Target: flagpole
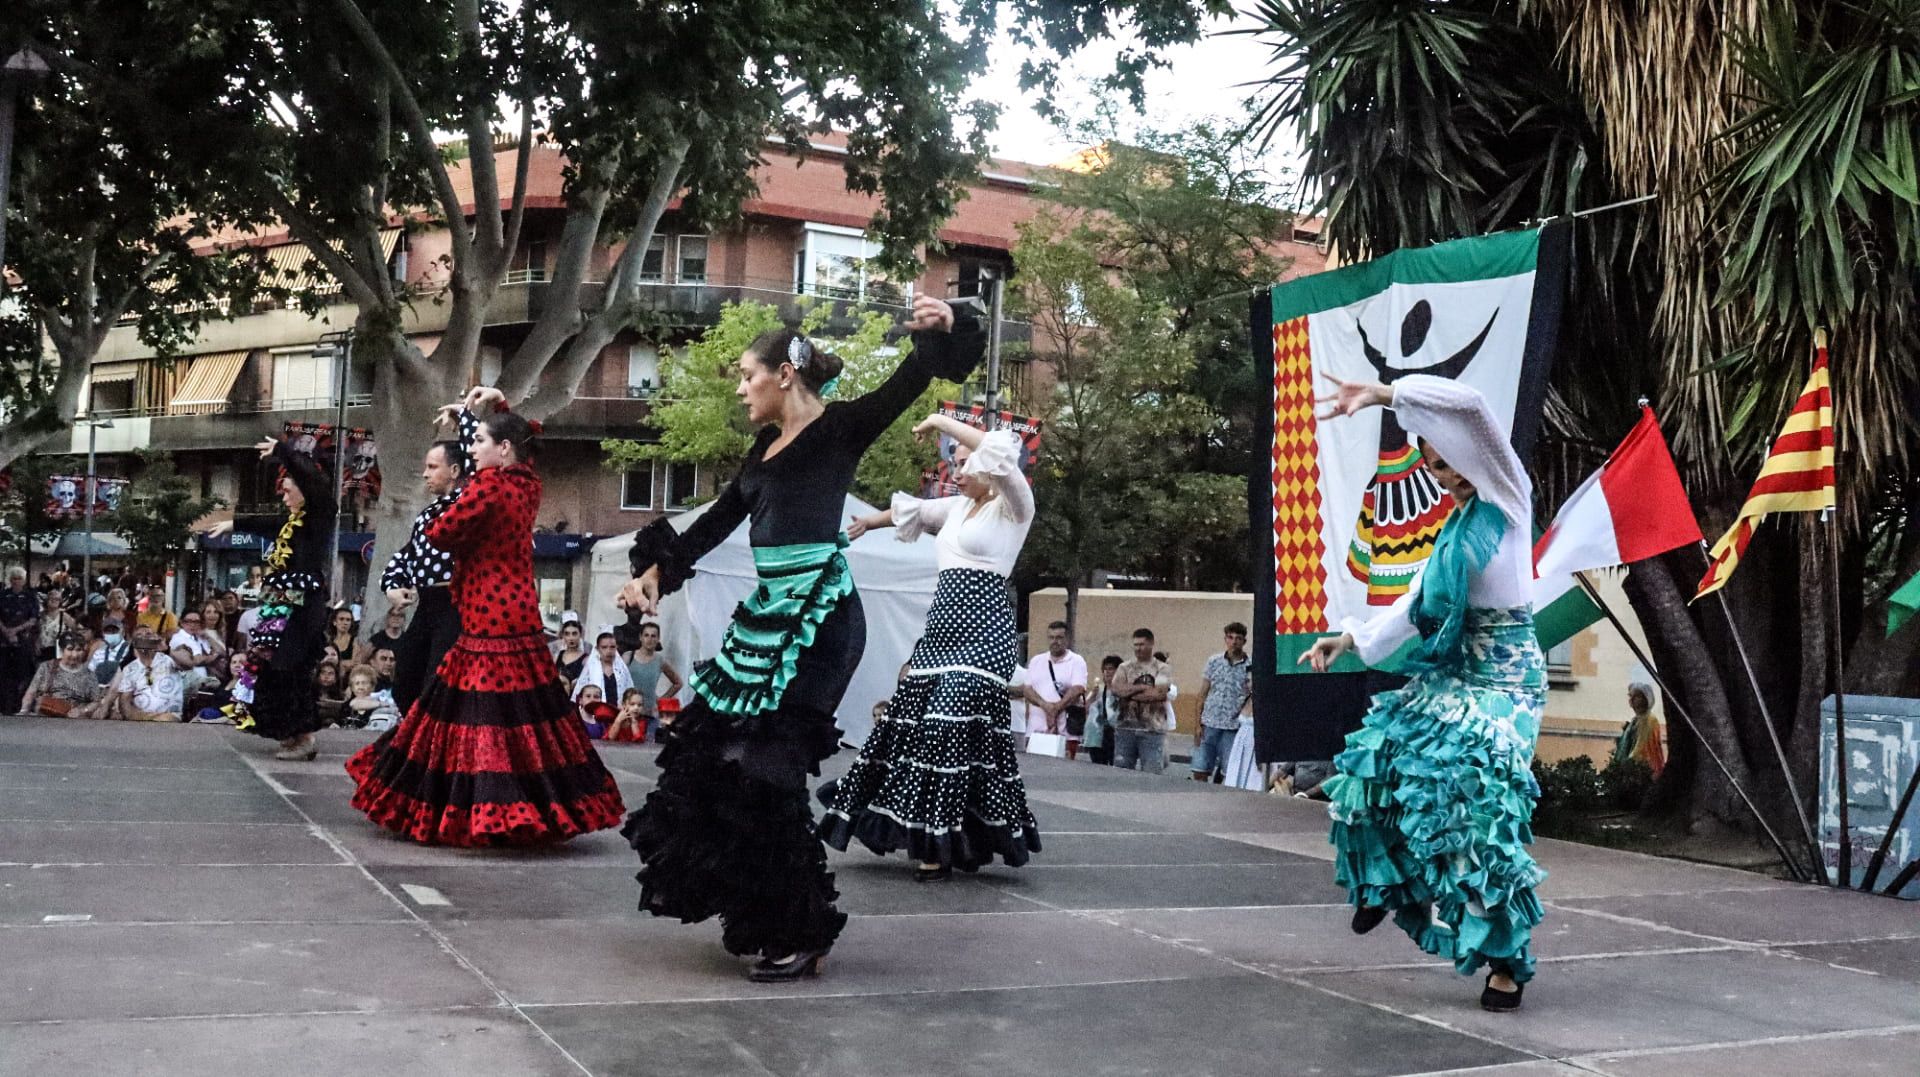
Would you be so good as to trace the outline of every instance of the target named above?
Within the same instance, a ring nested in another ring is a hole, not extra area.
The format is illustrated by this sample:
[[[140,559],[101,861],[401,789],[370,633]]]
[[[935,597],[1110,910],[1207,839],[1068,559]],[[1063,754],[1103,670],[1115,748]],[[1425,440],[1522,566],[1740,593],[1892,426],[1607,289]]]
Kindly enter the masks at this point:
[[[1677,696],[1666,684],[1654,662],[1648,657],[1622,622],[1594,587],[1584,572],[1574,572],[1573,577],[1618,632],[1636,658],[1646,668],[1663,695],[1665,701],[1684,721],[1702,748],[1727,779],[1743,802],[1751,811],[1796,881],[1809,881],[1758,807],[1735,778],[1708,741]]]
[[[1726,621],[1771,745],[1780,765],[1812,858],[1823,884],[1832,885],[1824,860],[1824,852],[1810,820],[1768,705],[1763,694],[1740,632],[1726,600],[1724,589],[1719,589],[1715,594]],[[1703,538],[1700,544],[1711,568],[1712,560]]]
[[[1852,844],[1850,831],[1848,757],[1844,701],[1845,690],[1844,669],[1844,630],[1842,622],[1842,581],[1840,559],[1841,532],[1837,509],[1828,507],[1823,513],[1828,533],[1828,551],[1832,584],[1831,601],[1833,661],[1831,667],[1835,707],[1835,790],[1838,803],[1838,885],[1852,888]],[[1829,343],[1825,328],[1815,328],[1815,351],[1824,351]],[[1837,425],[1836,418],[1834,467],[1838,470]],[[1829,363],[1828,372],[1830,395],[1833,376]]]

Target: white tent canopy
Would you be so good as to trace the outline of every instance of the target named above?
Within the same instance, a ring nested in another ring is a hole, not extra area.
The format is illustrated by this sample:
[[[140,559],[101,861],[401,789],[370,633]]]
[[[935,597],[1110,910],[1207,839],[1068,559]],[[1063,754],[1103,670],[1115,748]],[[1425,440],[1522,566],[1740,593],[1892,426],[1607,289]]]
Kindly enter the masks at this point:
[[[933,542],[900,543],[891,530],[871,532],[853,543],[846,552],[867,620],[867,647],[836,717],[848,740],[860,744],[870,729],[872,706],[891,697],[900,667],[906,663],[921,632],[935,591],[937,572]],[[698,563],[696,575],[683,590],[662,600],[660,615],[664,652],[669,661],[686,677],[696,661],[713,657],[737,605],[751,594],[758,582],[745,523]],[[614,600],[631,576],[629,557],[634,537],[630,534],[602,540],[593,547],[587,600],[582,611],[588,637],[626,619]],[[874,508],[849,495],[843,510],[843,518],[874,512]],[[672,518],[673,527],[683,531],[707,510],[706,505]],[[683,704],[691,696],[683,690]]]

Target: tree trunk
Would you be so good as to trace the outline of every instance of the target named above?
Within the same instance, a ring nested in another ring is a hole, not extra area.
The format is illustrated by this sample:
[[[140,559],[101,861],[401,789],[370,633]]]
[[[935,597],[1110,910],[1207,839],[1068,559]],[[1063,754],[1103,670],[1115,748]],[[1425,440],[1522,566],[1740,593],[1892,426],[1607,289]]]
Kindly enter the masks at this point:
[[[464,361],[436,350],[434,363],[403,362],[408,351],[417,359],[419,350],[397,334],[375,334],[359,343],[361,348],[375,350],[372,428],[376,431],[384,477],[380,498],[371,506],[370,521],[376,534],[362,621],[379,624],[388,606],[386,595],[378,586],[379,576],[394,553],[408,540],[414,518],[427,501],[417,475],[426,451],[433,441],[453,434],[436,430],[431,421],[433,409],[456,399],[466,390],[471,357]]]

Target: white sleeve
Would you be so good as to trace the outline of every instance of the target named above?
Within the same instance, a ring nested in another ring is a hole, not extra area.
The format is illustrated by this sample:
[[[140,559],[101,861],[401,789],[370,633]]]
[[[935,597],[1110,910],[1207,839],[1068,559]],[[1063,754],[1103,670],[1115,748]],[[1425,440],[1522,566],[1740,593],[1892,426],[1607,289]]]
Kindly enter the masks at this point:
[[[1017,523],[1025,523],[1033,519],[1034,501],[1031,486],[1019,468],[1024,450],[1018,435],[1009,429],[1001,428],[987,433],[978,447],[972,451],[962,470],[964,474],[977,475],[986,478],[1005,501],[1007,515]]]
[[[1429,442],[1449,465],[1472,483],[1481,497],[1496,507],[1506,518],[1510,527],[1531,531],[1531,483],[1505,429],[1478,391],[1458,381],[1429,375],[1407,375],[1394,382],[1392,407],[1403,429]]]
[[[913,542],[924,535],[938,533],[945,525],[956,502],[962,500],[960,496],[937,499],[920,499],[900,492],[892,496],[890,507],[898,542]]]
[[[1355,652],[1367,665],[1376,667],[1389,658],[1418,633],[1410,615],[1419,587],[1418,581],[1390,606],[1365,621],[1354,617],[1344,618],[1341,628],[1352,635],[1355,641]]]

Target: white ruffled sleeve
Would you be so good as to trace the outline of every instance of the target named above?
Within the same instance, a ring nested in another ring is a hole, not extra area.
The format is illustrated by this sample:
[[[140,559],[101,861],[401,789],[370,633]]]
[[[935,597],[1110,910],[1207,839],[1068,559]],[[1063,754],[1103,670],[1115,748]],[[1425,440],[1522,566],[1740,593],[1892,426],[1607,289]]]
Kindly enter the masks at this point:
[[[1454,380],[1430,375],[1407,375],[1394,382],[1392,407],[1403,429],[1429,442],[1447,463],[1473,484],[1480,497],[1495,506],[1513,528],[1530,535],[1532,525],[1531,482],[1510,441],[1510,433],[1493,414],[1485,398],[1476,389]]]
[[[1005,512],[1015,523],[1027,523],[1034,516],[1034,500],[1030,484],[1020,468],[1025,449],[1018,435],[1010,429],[1002,428],[987,433],[978,447],[972,451],[962,473],[984,477],[992,485],[1005,503]]]
[[[890,505],[897,541],[912,542],[927,534],[936,534],[944,527],[955,504],[963,499],[959,496],[936,499],[920,499],[904,493],[894,493]]]
[[[1355,617],[1344,618],[1340,628],[1353,636],[1355,643],[1354,651],[1369,667],[1378,667],[1418,634],[1411,617],[1412,606],[1419,592],[1417,583],[1391,605],[1365,620]]]

